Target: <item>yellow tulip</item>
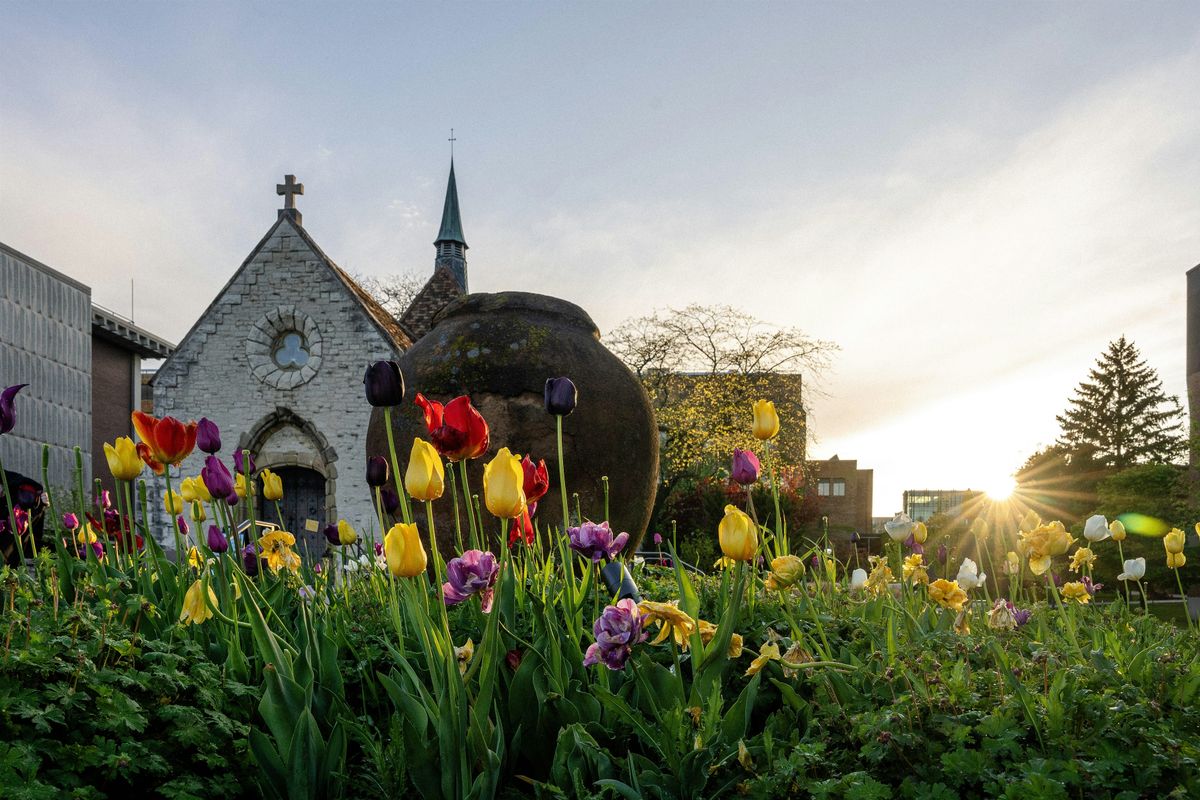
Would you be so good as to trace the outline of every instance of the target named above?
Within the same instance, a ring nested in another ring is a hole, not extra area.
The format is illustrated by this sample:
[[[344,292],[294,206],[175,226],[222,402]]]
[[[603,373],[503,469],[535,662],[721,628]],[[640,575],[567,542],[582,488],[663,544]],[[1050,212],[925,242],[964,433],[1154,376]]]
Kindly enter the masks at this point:
[[[185,501],[190,502],[211,502],[212,498],[211,494],[200,476],[184,478],[181,484],[180,491]]]
[[[180,623],[187,624],[200,624],[212,617],[213,613],[209,606],[208,602],[211,602],[212,607],[217,607],[218,600],[211,586],[207,587],[207,602],[205,598],[204,581],[200,579],[195,581],[185,594],[182,610],[179,619]]]
[[[444,490],[444,466],[440,455],[431,443],[419,438],[414,438],[405,478],[405,486],[410,496],[421,501],[432,501],[441,497]]]
[[[301,565],[301,557],[294,551],[295,537],[290,532],[283,530],[272,530],[260,535],[258,543],[261,553],[261,558],[266,561],[273,573],[285,568],[293,572],[297,572]]]
[[[754,558],[758,546],[756,526],[748,515],[733,505],[726,505],[725,514],[719,525],[719,544],[724,555],[736,561],[748,561]]]
[[[199,502],[191,502],[191,515],[194,522],[199,523],[206,521],[207,517],[203,505]]]
[[[927,526],[922,522],[918,521],[913,524],[912,536],[915,543],[923,545],[927,540],[928,535]]]
[[[773,402],[761,399],[754,402],[752,407],[753,413],[753,436],[760,440],[769,440],[779,433],[780,423]]]
[[[501,518],[514,519],[521,516],[526,509],[526,498],[524,492],[524,474],[519,456],[513,455],[506,446],[500,450],[492,461],[485,465],[483,481],[486,508],[494,515]]]
[[[427,565],[427,556],[422,544],[417,526],[413,524],[397,523],[387,533],[384,540],[384,548],[389,570],[394,577],[414,577],[424,573]]]
[[[350,524],[345,519],[338,520],[338,532],[340,544],[344,546],[352,544],[357,540],[358,536],[356,532]]]
[[[1066,582],[1062,587],[1061,591],[1062,597],[1068,600],[1072,600],[1079,604],[1089,604],[1091,596],[1083,582]]]
[[[1069,568],[1072,571],[1079,572],[1083,567],[1092,568],[1096,560],[1096,555],[1089,547],[1080,547],[1073,553]]]
[[[274,473],[269,469],[264,468],[261,472],[261,476],[263,484],[263,497],[269,501],[277,501],[283,497],[283,493],[282,480],[280,476]]]
[[[136,446],[130,437],[118,437],[114,444],[104,443],[103,448],[110,472],[115,479],[129,481],[139,477],[145,465],[136,450]]]
[[[798,557],[790,554],[774,558],[771,563],[771,573],[765,581],[765,586],[768,590],[781,589],[791,586],[804,575],[804,562]]]
[[[164,496],[164,507],[167,513],[174,516],[181,514],[184,508],[184,499],[179,493],[172,491]]]
[[[1109,525],[1110,534],[1112,539],[1115,541],[1120,542],[1125,540],[1127,535],[1125,527],[1121,521],[1115,518]]]
[[[966,594],[956,581],[950,581],[943,579],[939,579],[928,585],[928,594],[929,598],[943,607],[958,611],[962,611],[964,604],[968,599]]]
[[[761,646],[759,654],[751,663],[745,672],[745,676],[751,676],[758,673],[772,660],[777,660],[781,659],[781,653],[777,644],[771,643],[766,643]]]
[[[245,498],[247,493],[247,487],[246,478],[243,473],[239,472],[236,476],[235,485],[235,493],[240,498]]]
[[[1030,530],[1021,532],[1019,546],[1028,557],[1031,573],[1041,576],[1050,568],[1052,557],[1065,554],[1074,541],[1061,522],[1056,521],[1049,523],[1041,524]]]
[[[1163,538],[1163,542],[1167,557],[1167,567],[1171,569],[1177,569],[1186,565],[1186,558],[1183,552],[1186,541],[1185,533],[1181,530],[1172,528]]]

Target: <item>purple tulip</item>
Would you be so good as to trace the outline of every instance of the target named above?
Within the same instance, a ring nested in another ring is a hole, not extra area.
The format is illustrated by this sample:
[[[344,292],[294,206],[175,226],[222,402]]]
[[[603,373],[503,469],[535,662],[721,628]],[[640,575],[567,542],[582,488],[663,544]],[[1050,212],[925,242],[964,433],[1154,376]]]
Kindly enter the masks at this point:
[[[341,546],[341,542],[338,525],[335,521],[326,525],[323,530],[323,534],[330,544],[337,546]]]
[[[230,505],[236,505],[238,499],[236,494],[234,478],[221,460],[216,455],[208,455],[205,461],[205,465],[200,472],[202,480],[213,498],[225,498]]]
[[[588,647],[583,663],[587,667],[601,662],[611,670],[622,670],[631,653],[633,645],[644,640],[647,635],[643,628],[643,619],[637,605],[631,598],[621,599],[616,605],[606,607],[594,624],[593,631],[596,642]]]
[[[493,588],[498,576],[499,568],[494,555],[489,551],[467,550],[462,556],[452,559],[446,566],[448,581],[442,585],[445,605],[452,606],[460,603],[479,592],[483,613],[488,613],[491,609],[494,592]]]
[[[62,521],[64,528],[72,531],[79,527],[79,520],[77,515],[72,512],[62,514]]]
[[[394,490],[389,487],[382,487],[380,493],[381,498],[384,509],[387,514],[395,514],[400,505],[399,497]]]
[[[248,455],[248,461],[244,469],[243,460],[243,450],[239,449],[234,454],[234,464],[238,474],[248,472],[252,474],[256,472],[256,466],[253,454],[246,451]],[[214,494],[210,487],[210,493]]]
[[[304,602],[312,601],[316,596],[316,591],[311,585],[306,585],[301,587],[298,591],[299,598]]]
[[[97,498],[98,503],[102,509],[111,509],[113,504],[110,490],[105,489],[102,490]]]
[[[920,543],[916,542],[914,534],[910,534],[904,542],[904,545],[909,548],[913,553],[920,554],[924,554],[924,546]]]
[[[98,540],[90,543],[90,547],[96,559],[101,559],[104,555],[104,548],[102,543]],[[77,550],[77,556],[81,559],[86,559],[87,555],[85,549],[80,546]]]
[[[948,560],[949,550],[944,542],[939,545],[937,552],[937,559],[941,564],[945,565]]]
[[[629,539],[629,534],[623,532],[614,537],[608,521],[596,524],[586,520],[581,526],[568,529],[570,548],[596,563],[606,558],[611,561],[616,558]]]
[[[370,487],[381,487],[387,484],[389,479],[389,466],[387,460],[380,456],[370,456],[367,461],[366,478],[367,482]]]
[[[1032,611],[1027,609],[1017,609],[1010,601],[1008,604],[1009,608],[1013,615],[1018,627],[1025,625],[1030,619],[1032,615]]]
[[[544,385],[544,403],[546,411],[551,415],[564,416],[571,414],[576,409],[578,392],[574,383],[568,377],[549,378]]]
[[[259,555],[255,546],[251,544],[244,547],[241,551],[241,555],[244,569],[247,575],[253,577],[259,573]]]
[[[749,486],[757,482],[761,473],[761,465],[759,459],[752,451],[735,448],[733,452],[731,475],[732,480],[743,486]]]
[[[229,541],[221,529],[216,525],[210,525],[208,529],[206,538],[209,549],[213,552],[219,554],[225,553],[229,547]]]
[[[382,542],[376,541],[374,544],[374,549],[376,557],[382,556],[384,551]]]
[[[20,384],[9,386],[0,393],[0,435],[10,432],[15,427],[15,413],[14,402],[16,394],[23,388],[29,384]]]
[[[1092,579],[1088,576],[1083,576],[1082,583],[1090,596],[1095,596],[1098,591],[1102,589],[1104,585],[1099,583],[1093,583]]]
[[[205,417],[200,420],[197,424],[196,441],[196,447],[203,452],[210,454],[216,454],[221,448],[221,441],[219,428],[215,423]]]
[[[376,407],[388,407],[401,405],[405,395],[405,384],[403,376],[397,363],[393,361],[378,361],[369,365],[365,373],[363,381],[365,387],[366,397],[369,404]]]
[[[661,546],[663,543],[663,538],[661,534],[656,532],[653,536],[653,541],[656,546]]]
[[[861,540],[861,536],[858,531],[853,531],[850,535],[849,539],[851,543],[856,544]]]
[[[177,517],[177,522],[179,529],[181,535],[186,538],[190,534],[190,529],[182,515]]]

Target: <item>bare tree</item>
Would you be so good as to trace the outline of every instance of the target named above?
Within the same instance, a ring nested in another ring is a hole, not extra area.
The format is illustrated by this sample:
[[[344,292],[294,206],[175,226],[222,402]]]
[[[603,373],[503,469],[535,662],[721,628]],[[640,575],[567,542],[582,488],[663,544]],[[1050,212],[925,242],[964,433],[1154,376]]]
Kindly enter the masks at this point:
[[[393,273],[380,276],[351,273],[351,277],[370,295],[394,317],[399,319],[425,284],[425,279],[413,271],[403,273]]]

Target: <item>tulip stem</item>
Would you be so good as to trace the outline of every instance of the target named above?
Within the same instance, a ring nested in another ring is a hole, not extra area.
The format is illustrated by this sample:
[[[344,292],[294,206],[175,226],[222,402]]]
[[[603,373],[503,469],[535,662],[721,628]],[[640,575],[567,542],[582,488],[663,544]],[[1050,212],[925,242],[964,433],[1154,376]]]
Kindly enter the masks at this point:
[[[569,511],[565,473],[563,438],[563,416],[556,414],[556,431],[558,458],[558,470],[559,474],[563,517],[563,534],[565,535],[570,526]]]
[[[393,407],[387,406],[383,408],[384,414],[385,426],[388,442],[394,481],[400,502],[405,524],[410,524],[414,521],[401,475],[395,444],[391,414]]]
[[[466,458],[458,462],[463,488],[464,499],[468,518],[470,542],[472,549],[480,549],[480,541],[483,535],[480,529],[482,525],[481,517],[477,517],[473,508],[472,497],[469,486],[469,480],[467,471]]]
[[[771,451],[770,441],[765,441],[763,449],[771,483],[775,514],[775,547],[776,555],[786,555],[791,552],[785,535],[780,507],[779,492]]]
[[[1127,609],[1131,604],[1130,591],[1128,585],[1128,581],[1123,581],[1126,598],[1126,603]],[[1119,557],[1122,563],[1122,569],[1124,569],[1124,562],[1123,549],[1121,541],[1117,541],[1118,547]],[[1138,584],[1140,594],[1142,589],[1139,580]],[[1143,604],[1145,601],[1144,594],[1142,594]]]
[[[1174,566],[1173,570],[1175,574],[1180,593],[1180,600],[1184,607],[1185,622],[1189,630],[1193,627],[1187,601],[1187,596],[1183,588],[1180,576],[1180,569]]]
[[[255,487],[250,472],[250,465],[251,455],[249,449],[242,449],[242,473],[245,481],[246,505],[247,519],[249,523],[248,530],[248,539],[252,539],[257,546],[258,538],[254,506],[255,496]]]
[[[170,465],[166,465],[163,471],[166,485],[166,501],[168,513],[171,519],[172,524],[175,536],[176,552],[176,564],[183,564],[186,558],[186,554],[183,549],[183,537],[178,522],[178,516],[174,513],[173,502],[173,495],[171,486],[170,471]]]
[[[2,483],[4,494],[7,519],[9,530],[12,534],[22,561],[24,561],[24,548],[17,528],[12,498],[7,479],[7,473],[4,468],[2,459],[0,459],[0,483]]]
[[[451,486],[455,525],[457,552],[463,552],[463,540],[461,530],[461,518],[459,506],[459,500],[457,483],[457,479],[454,473],[453,466],[446,472]]]

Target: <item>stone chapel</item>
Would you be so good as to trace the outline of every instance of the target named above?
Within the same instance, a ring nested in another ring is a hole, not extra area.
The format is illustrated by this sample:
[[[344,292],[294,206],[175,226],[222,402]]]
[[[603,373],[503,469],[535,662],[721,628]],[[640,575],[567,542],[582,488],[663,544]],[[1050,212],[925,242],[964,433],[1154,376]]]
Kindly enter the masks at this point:
[[[153,377],[154,413],[186,420],[207,417],[219,425],[227,466],[235,449],[250,449],[259,469],[267,466],[283,478],[282,512],[287,529],[297,536],[297,545],[315,557],[324,552],[323,525],[345,518],[363,535],[378,528],[365,478],[365,446],[371,408],[364,399],[362,376],[369,361],[395,359],[429,330],[436,312],[467,291],[466,249],[452,161],[436,248],[433,274],[399,319],[394,318],[327,256],[304,228],[294,198],[304,190],[291,174],[277,188],[285,203],[273,224]],[[197,451],[171,474],[175,487],[181,477],[199,474],[204,454]],[[259,497],[256,514],[270,522],[279,519],[274,506]],[[164,517],[158,531],[171,527]],[[162,512],[161,496],[154,507]]]

